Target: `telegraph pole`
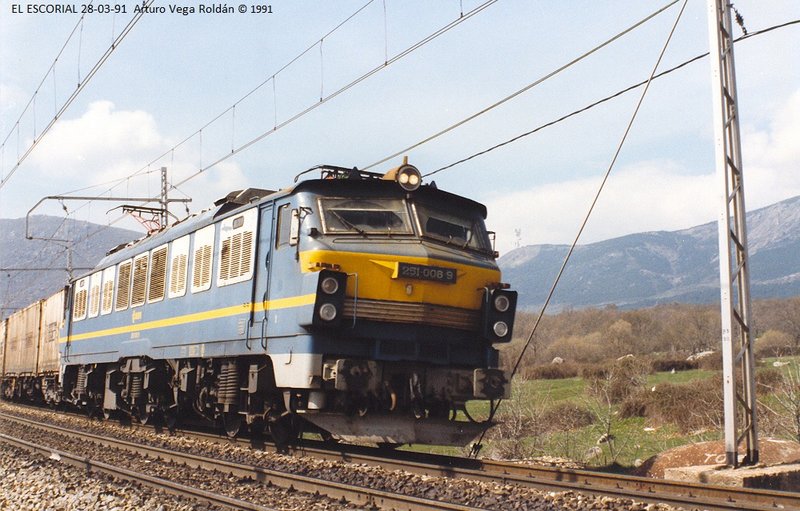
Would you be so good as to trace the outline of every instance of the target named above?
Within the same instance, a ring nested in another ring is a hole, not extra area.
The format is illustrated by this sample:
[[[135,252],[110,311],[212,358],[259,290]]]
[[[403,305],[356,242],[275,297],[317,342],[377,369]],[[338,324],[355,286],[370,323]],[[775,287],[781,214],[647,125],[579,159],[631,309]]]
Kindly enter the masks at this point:
[[[716,171],[720,195],[720,207],[718,219],[720,278],[724,408],[726,464],[735,468],[739,466],[738,447],[744,441],[746,449],[743,465],[756,464],[759,460],[755,384],[755,367],[753,333],[751,320],[749,258],[747,245],[746,216],[733,46],[731,6],[726,0],[708,0],[708,14],[714,112]]]

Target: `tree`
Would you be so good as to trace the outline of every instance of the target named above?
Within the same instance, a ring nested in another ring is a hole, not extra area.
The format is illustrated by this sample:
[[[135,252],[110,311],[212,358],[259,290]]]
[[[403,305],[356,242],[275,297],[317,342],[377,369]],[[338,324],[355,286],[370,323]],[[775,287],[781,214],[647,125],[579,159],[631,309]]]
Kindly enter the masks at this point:
[[[631,353],[638,352],[635,348],[635,341],[632,324],[623,319],[618,319],[607,328],[604,334],[608,344],[608,354],[617,357]]]
[[[794,345],[792,337],[782,331],[770,329],[758,338],[755,345],[755,354],[760,357],[774,357],[792,353]]]

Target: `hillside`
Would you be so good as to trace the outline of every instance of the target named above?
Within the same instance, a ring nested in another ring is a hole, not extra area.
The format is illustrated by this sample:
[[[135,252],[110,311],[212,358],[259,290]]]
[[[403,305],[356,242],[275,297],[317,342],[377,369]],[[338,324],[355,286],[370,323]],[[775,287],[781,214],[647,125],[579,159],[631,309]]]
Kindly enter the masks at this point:
[[[691,303],[710,303],[719,300],[716,222],[677,231],[638,233],[577,247],[554,296],[553,311],[566,307],[582,307],[612,305],[634,308],[672,302]],[[800,196],[748,213],[752,291],[755,298],[773,298],[800,295]],[[66,283],[67,250],[64,243],[25,239],[25,218],[19,219],[0,219],[0,268],[6,269],[0,276],[0,315],[53,293]],[[540,306],[568,249],[567,245],[532,245],[513,250],[499,260],[505,280],[520,292],[520,308],[534,309]],[[47,216],[32,216],[31,233],[36,237],[78,240],[72,251],[72,266],[78,275],[98,262],[111,247],[143,236],[139,232]],[[11,271],[15,268],[56,268],[54,271]]]
[[[639,233],[577,247],[557,289],[552,304],[554,308],[614,305],[635,308],[670,302],[695,303],[709,303],[719,300],[719,284],[717,224],[713,222],[683,230]],[[800,197],[795,197],[748,213],[747,219],[751,264],[751,289],[754,298],[776,298],[800,294]],[[500,259],[504,282],[510,282],[520,293],[520,307],[530,309],[536,309],[542,304],[568,249],[568,245],[531,245],[513,250]]]
[[[48,296],[63,286],[67,280],[68,253],[66,243],[33,239],[26,240],[25,218],[15,219],[0,219],[0,268],[4,269],[0,275],[0,316],[9,314],[10,310],[25,306],[40,298]],[[143,233],[85,222],[43,215],[30,217],[30,234],[35,238],[50,238],[62,240],[76,240],[72,250],[72,265],[75,275],[85,272],[99,261],[110,248],[143,236]],[[20,268],[35,269],[37,271],[15,271]],[[51,271],[42,271],[43,268],[55,268]]]

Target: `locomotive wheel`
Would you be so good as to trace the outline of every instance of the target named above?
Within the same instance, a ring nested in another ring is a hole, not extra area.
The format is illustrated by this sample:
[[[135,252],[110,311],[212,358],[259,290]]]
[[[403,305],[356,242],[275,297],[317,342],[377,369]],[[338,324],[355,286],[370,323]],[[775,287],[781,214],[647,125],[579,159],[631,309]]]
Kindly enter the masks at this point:
[[[139,405],[135,410],[135,415],[137,419],[142,425],[146,425],[153,422],[154,417],[152,413],[147,411],[146,405]]]
[[[179,421],[179,415],[177,407],[171,407],[164,412],[164,421],[167,428],[170,433],[174,432],[177,428]]]
[[[283,450],[291,443],[298,438],[299,432],[297,428],[295,427],[293,417],[288,413],[268,422],[268,426],[269,432],[272,437],[273,441],[279,449]]]
[[[223,415],[223,424],[226,434],[230,438],[234,438],[238,435],[242,428],[243,422],[242,417],[243,416],[236,412],[225,412]]]
[[[96,418],[102,417],[103,410],[100,405],[93,401],[88,401],[84,408],[87,417],[92,418]]]

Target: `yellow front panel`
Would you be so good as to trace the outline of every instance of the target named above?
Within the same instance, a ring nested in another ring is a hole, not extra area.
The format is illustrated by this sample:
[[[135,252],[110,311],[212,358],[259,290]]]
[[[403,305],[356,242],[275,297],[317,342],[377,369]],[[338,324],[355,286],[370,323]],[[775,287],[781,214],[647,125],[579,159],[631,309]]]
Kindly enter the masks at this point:
[[[300,257],[301,271],[305,272],[316,271],[327,265],[338,265],[341,271],[351,274],[358,274],[358,298],[407,302],[420,302],[472,309],[481,308],[482,289],[488,285],[499,283],[500,277],[500,270],[481,267],[424,257],[318,250],[301,252]],[[447,283],[398,277],[398,262],[455,269],[457,273],[456,283]],[[347,296],[354,297],[356,290],[356,278],[350,277],[347,281]]]

